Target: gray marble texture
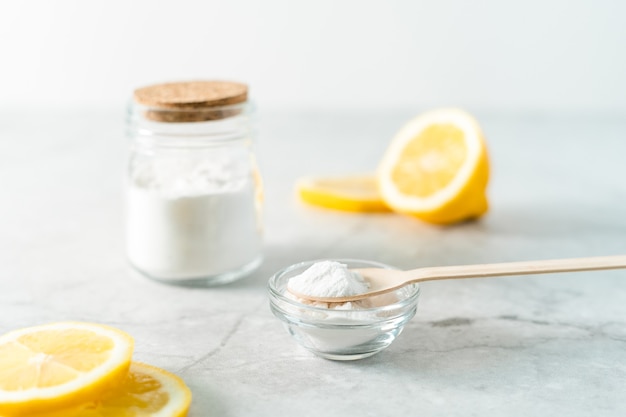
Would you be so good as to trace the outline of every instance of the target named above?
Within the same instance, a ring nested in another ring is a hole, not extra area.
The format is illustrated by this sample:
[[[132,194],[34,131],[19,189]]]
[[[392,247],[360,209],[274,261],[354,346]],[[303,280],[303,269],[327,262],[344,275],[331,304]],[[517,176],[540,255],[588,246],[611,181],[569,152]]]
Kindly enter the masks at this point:
[[[626,119],[613,116],[589,115],[478,114],[489,142],[493,173],[489,191],[491,210],[481,221],[439,228],[396,214],[356,215],[304,206],[293,194],[296,177],[313,174],[338,174],[373,171],[392,134],[415,112],[404,110],[366,113],[294,112],[260,112],[258,153],[265,182],[265,262],[252,276],[228,286],[206,289],[178,288],[155,283],[130,271],[124,256],[123,175],[126,146],[122,111],[5,111],[0,112],[0,332],[61,319],[104,322],[130,332],[136,339],[135,358],[175,372],[186,380],[194,395],[190,416],[536,416],[626,416],[626,271],[616,271],[423,283],[418,313],[390,348],[370,358],[345,364],[321,359],[298,347],[269,310],[265,287],[268,277],[280,268],[302,260],[345,257],[369,259],[407,268],[422,266],[620,254],[626,254]]]

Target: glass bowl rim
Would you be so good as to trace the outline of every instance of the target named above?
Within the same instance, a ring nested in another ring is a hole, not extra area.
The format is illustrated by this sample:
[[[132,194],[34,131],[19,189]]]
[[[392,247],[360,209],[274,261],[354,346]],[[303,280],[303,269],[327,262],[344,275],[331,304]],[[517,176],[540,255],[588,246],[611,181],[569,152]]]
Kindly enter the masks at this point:
[[[421,292],[419,284],[410,284],[402,288],[413,288],[413,291],[400,301],[381,306],[348,310],[336,309],[332,309],[304,304],[286,297],[275,288],[274,284],[278,278],[287,273],[305,265],[312,265],[315,263],[325,261],[334,261],[346,264],[352,262],[366,263],[374,267],[378,267],[388,269],[399,269],[384,263],[362,259],[350,258],[322,258],[320,259],[310,260],[292,264],[279,270],[271,276],[268,282],[267,287],[270,294],[270,302],[276,306],[275,299],[294,307],[317,312],[332,312],[335,314],[362,312],[379,312],[391,310],[403,309],[415,304]]]

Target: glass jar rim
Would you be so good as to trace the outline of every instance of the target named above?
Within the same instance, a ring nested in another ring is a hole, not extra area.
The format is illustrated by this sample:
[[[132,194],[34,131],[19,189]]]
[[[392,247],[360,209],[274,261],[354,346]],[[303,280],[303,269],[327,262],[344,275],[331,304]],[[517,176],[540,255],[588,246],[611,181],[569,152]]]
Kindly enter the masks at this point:
[[[202,139],[206,142],[219,143],[238,141],[251,138],[254,131],[254,114],[255,106],[251,101],[235,104],[194,109],[167,108],[142,105],[131,100],[127,108],[127,116],[126,120],[127,136],[131,138],[180,138],[194,140]],[[194,119],[198,116],[204,120],[181,120],[180,115]],[[171,122],[172,117],[177,120]]]
[[[128,116],[137,118],[156,123],[173,124],[181,124],[211,122],[215,122],[225,120],[249,113],[252,107],[252,103],[248,101],[240,103],[216,106],[184,107],[178,107],[147,105],[131,100],[128,106]]]

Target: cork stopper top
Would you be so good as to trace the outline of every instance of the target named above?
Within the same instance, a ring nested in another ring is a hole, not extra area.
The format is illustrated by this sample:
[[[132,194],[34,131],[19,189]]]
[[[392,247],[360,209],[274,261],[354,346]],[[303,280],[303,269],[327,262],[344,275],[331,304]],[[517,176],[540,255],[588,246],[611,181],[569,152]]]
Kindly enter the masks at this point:
[[[168,122],[189,122],[222,119],[239,113],[239,110],[216,109],[220,107],[244,103],[247,101],[248,89],[247,85],[241,83],[224,81],[191,81],[187,82],[177,82],[158,84],[139,88],[134,91],[134,100],[139,104],[151,107],[145,114],[147,118],[157,121]]]

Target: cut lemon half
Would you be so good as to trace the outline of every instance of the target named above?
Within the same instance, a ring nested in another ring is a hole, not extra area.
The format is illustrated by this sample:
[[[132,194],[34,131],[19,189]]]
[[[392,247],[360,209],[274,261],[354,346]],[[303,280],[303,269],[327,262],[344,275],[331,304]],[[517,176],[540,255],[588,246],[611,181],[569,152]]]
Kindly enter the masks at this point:
[[[183,417],[187,415],[191,402],[192,395],[190,390],[178,376],[159,368],[137,362],[133,362],[125,379],[120,385],[106,393],[101,400],[83,404],[79,406],[51,413],[39,414],[33,417]]]
[[[459,109],[440,109],[425,113],[408,122],[394,137],[379,166],[378,173],[378,183],[381,194],[386,204],[396,211],[406,213],[432,223],[447,224],[481,216],[488,210],[488,202],[485,192],[489,176],[489,167],[486,146],[480,127],[473,117]]]
[[[105,391],[124,380],[130,365],[133,348],[133,338],[118,329],[97,324],[70,322],[62,322],[16,330],[0,336],[0,416],[29,416],[38,412],[62,408],[99,398]]]
[[[389,209],[381,198],[378,188],[376,177],[373,175],[352,175],[350,176],[324,177],[310,177],[299,179],[296,184],[297,191],[301,199],[310,204],[333,209],[356,212],[374,212],[389,211]]]

